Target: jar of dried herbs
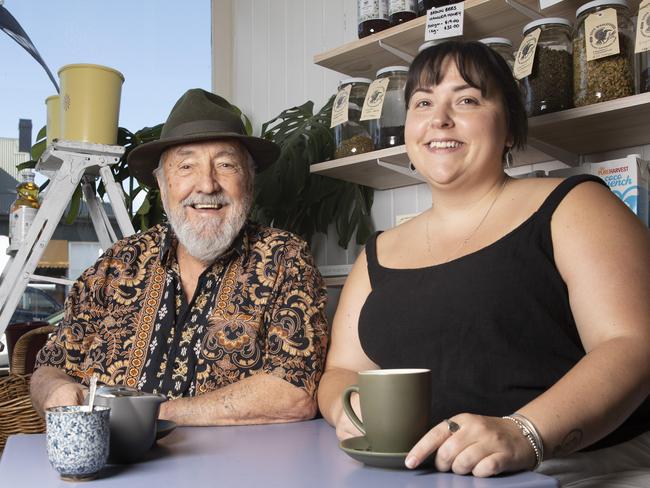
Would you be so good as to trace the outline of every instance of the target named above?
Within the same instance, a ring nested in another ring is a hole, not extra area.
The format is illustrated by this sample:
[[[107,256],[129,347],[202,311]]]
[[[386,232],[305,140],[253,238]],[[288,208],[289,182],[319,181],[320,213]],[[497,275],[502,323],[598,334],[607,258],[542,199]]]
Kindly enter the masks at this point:
[[[514,64],[514,54],[512,42],[509,39],[501,37],[491,37],[487,38],[483,38],[478,41],[488,46],[498,53],[507,63],[512,71]]]
[[[519,80],[524,99],[526,111],[529,116],[534,116],[566,109],[572,107],[572,49],[571,24],[568,20],[561,18],[542,18],[526,24],[523,29],[524,38],[539,29],[539,35],[535,51],[531,74]]]
[[[336,146],[335,155],[336,159],[372,151],[374,146],[370,133],[369,121],[360,121],[361,111],[371,80],[366,78],[349,78],[341,80],[339,87],[339,91],[350,85],[350,92],[348,100],[348,121],[334,127]]]
[[[371,132],[376,150],[405,144],[404,143],[404,128],[406,116],[405,95],[405,88],[408,71],[408,66],[391,66],[378,70],[376,77],[377,80],[387,78],[388,82],[383,101],[381,112],[381,116],[377,119],[371,120]]]
[[[623,0],[595,0],[581,6],[576,12],[576,27],[573,37],[574,56],[573,61],[574,87],[574,103],[576,107],[632,95],[635,93],[633,27],[627,2]]]

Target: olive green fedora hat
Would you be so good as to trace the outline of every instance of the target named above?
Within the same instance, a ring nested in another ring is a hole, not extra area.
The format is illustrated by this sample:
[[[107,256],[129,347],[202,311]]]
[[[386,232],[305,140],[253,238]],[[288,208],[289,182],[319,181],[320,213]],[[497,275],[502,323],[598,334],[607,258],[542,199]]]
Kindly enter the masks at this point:
[[[158,186],[152,171],[158,166],[161,155],[165,149],[182,144],[223,139],[235,139],[241,142],[251,154],[256,164],[257,173],[262,171],[276,161],[280,154],[280,147],[271,141],[247,135],[243,123],[228,101],[219,96],[201,89],[196,88],[189,90],[176,102],[163,126],[160,139],[135,147],[127,157],[130,174],[141,182],[151,187]]]

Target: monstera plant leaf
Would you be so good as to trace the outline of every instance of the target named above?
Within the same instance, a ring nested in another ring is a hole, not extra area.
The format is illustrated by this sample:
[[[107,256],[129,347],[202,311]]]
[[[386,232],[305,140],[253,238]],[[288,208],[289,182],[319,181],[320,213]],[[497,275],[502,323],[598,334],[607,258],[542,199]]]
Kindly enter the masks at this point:
[[[330,126],[333,96],[317,114],[313,113],[314,103],[309,101],[300,106],[285,110],[262,126],[262,136],[280,145],[281,153],[278,161],[256,177],[253,218],[259,222],[294,232],[310,241],[315,232],[327,233],[330,224],[335,224],[339,246],[345,248],[356,230],[356,243],[363,244],[372,231],[370,212],[373,200],[373,189],[310,173],[310,165],[331,159],[336,148],[333,133]]]
[[[130,177],[127,160],[128,156],[133,149],[142,144],[158,140],[162,131],[163,123],[150,127],[144,127],[134,133],[122,127],[118,128],[118,137],[117,144],[125,147],[125,151],[118,163],[111,167],[116,181],[124,186],[125,179],[128,185],[126,202],[129,213],[132,217],[132,224],[136,230],[144,231],[164,220],[164,212],[158,189],[149,187]],[[145,195],[138,209],[135,212],[133,206],[140,194]],[[99,182],[98,192],[100,196],[104,195],[103,183]]]

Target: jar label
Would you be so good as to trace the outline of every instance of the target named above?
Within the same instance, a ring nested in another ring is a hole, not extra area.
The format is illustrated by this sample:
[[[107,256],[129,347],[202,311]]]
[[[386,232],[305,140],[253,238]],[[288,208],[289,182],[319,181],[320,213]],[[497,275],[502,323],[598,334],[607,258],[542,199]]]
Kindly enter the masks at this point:
[[[530,75],[532,71],[537,45],[541,31],[542,29],[538,28],[526,35],[522,41],[516,54],[513,72],[516,79],[520,80]]]
[[[400,12],[412,12],[417,14],[417,0],[389,0],[389,16]]]
[[[360,121],[378,119],[381,117],[382,110],[389,81],[388,77],[375,80],[370,84],[364,102],[360,119]]]
[[[16,250],[25,243],[26,236],[38,210],[32,207],[20,206],[15,211],[10,214],[9,223],[9,233],[10,243],[9,250]]]
[[[431,9],[427,11],[427,21],[425,29],[425,41],[449,38],[463,35],[464,16],[464,2],[461,2],[453,4]]]
[[[380,19],[389,20],[388,9],[388,0],[358,0],[357,4],[358,22],[359,24],[365,21]]]
[[[587,60],[590,61],[618,54],[620,53],[616,10],[613,8],[608,8],[589,15],[585,21],[585,34],[586,52]]]
[[[332,128],[348,121],[349,99],[352,86],[351,83],[338,91],[333,103],[330,128]]]
[[[637,22],[637,27],[635,49],[635,53],[645,52],[650,50],[650,0],[646,0],[640,4]]]

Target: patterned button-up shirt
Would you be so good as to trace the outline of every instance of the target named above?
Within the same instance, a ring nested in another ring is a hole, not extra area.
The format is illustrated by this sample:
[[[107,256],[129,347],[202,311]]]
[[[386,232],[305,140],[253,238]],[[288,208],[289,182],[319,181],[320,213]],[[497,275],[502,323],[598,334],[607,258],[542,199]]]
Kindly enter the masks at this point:
[[[38,354],[37,364],[62,368],[69,375],[86,384],[94,373],[102,384],[129,386],[146,391],[163,393],[172,398],[202,394],[261,372],[281,378],[314,396],[324,365],[327,345],[326,294],[321,278],[305,242],[290,233],[247,223],[229,250],[201,274],[194,297],[188,302],[183,293],[175,250],[176,241],[169,227],[162,225],[119,241],[76,281],[66,301],[64,320],[56,333]]]

